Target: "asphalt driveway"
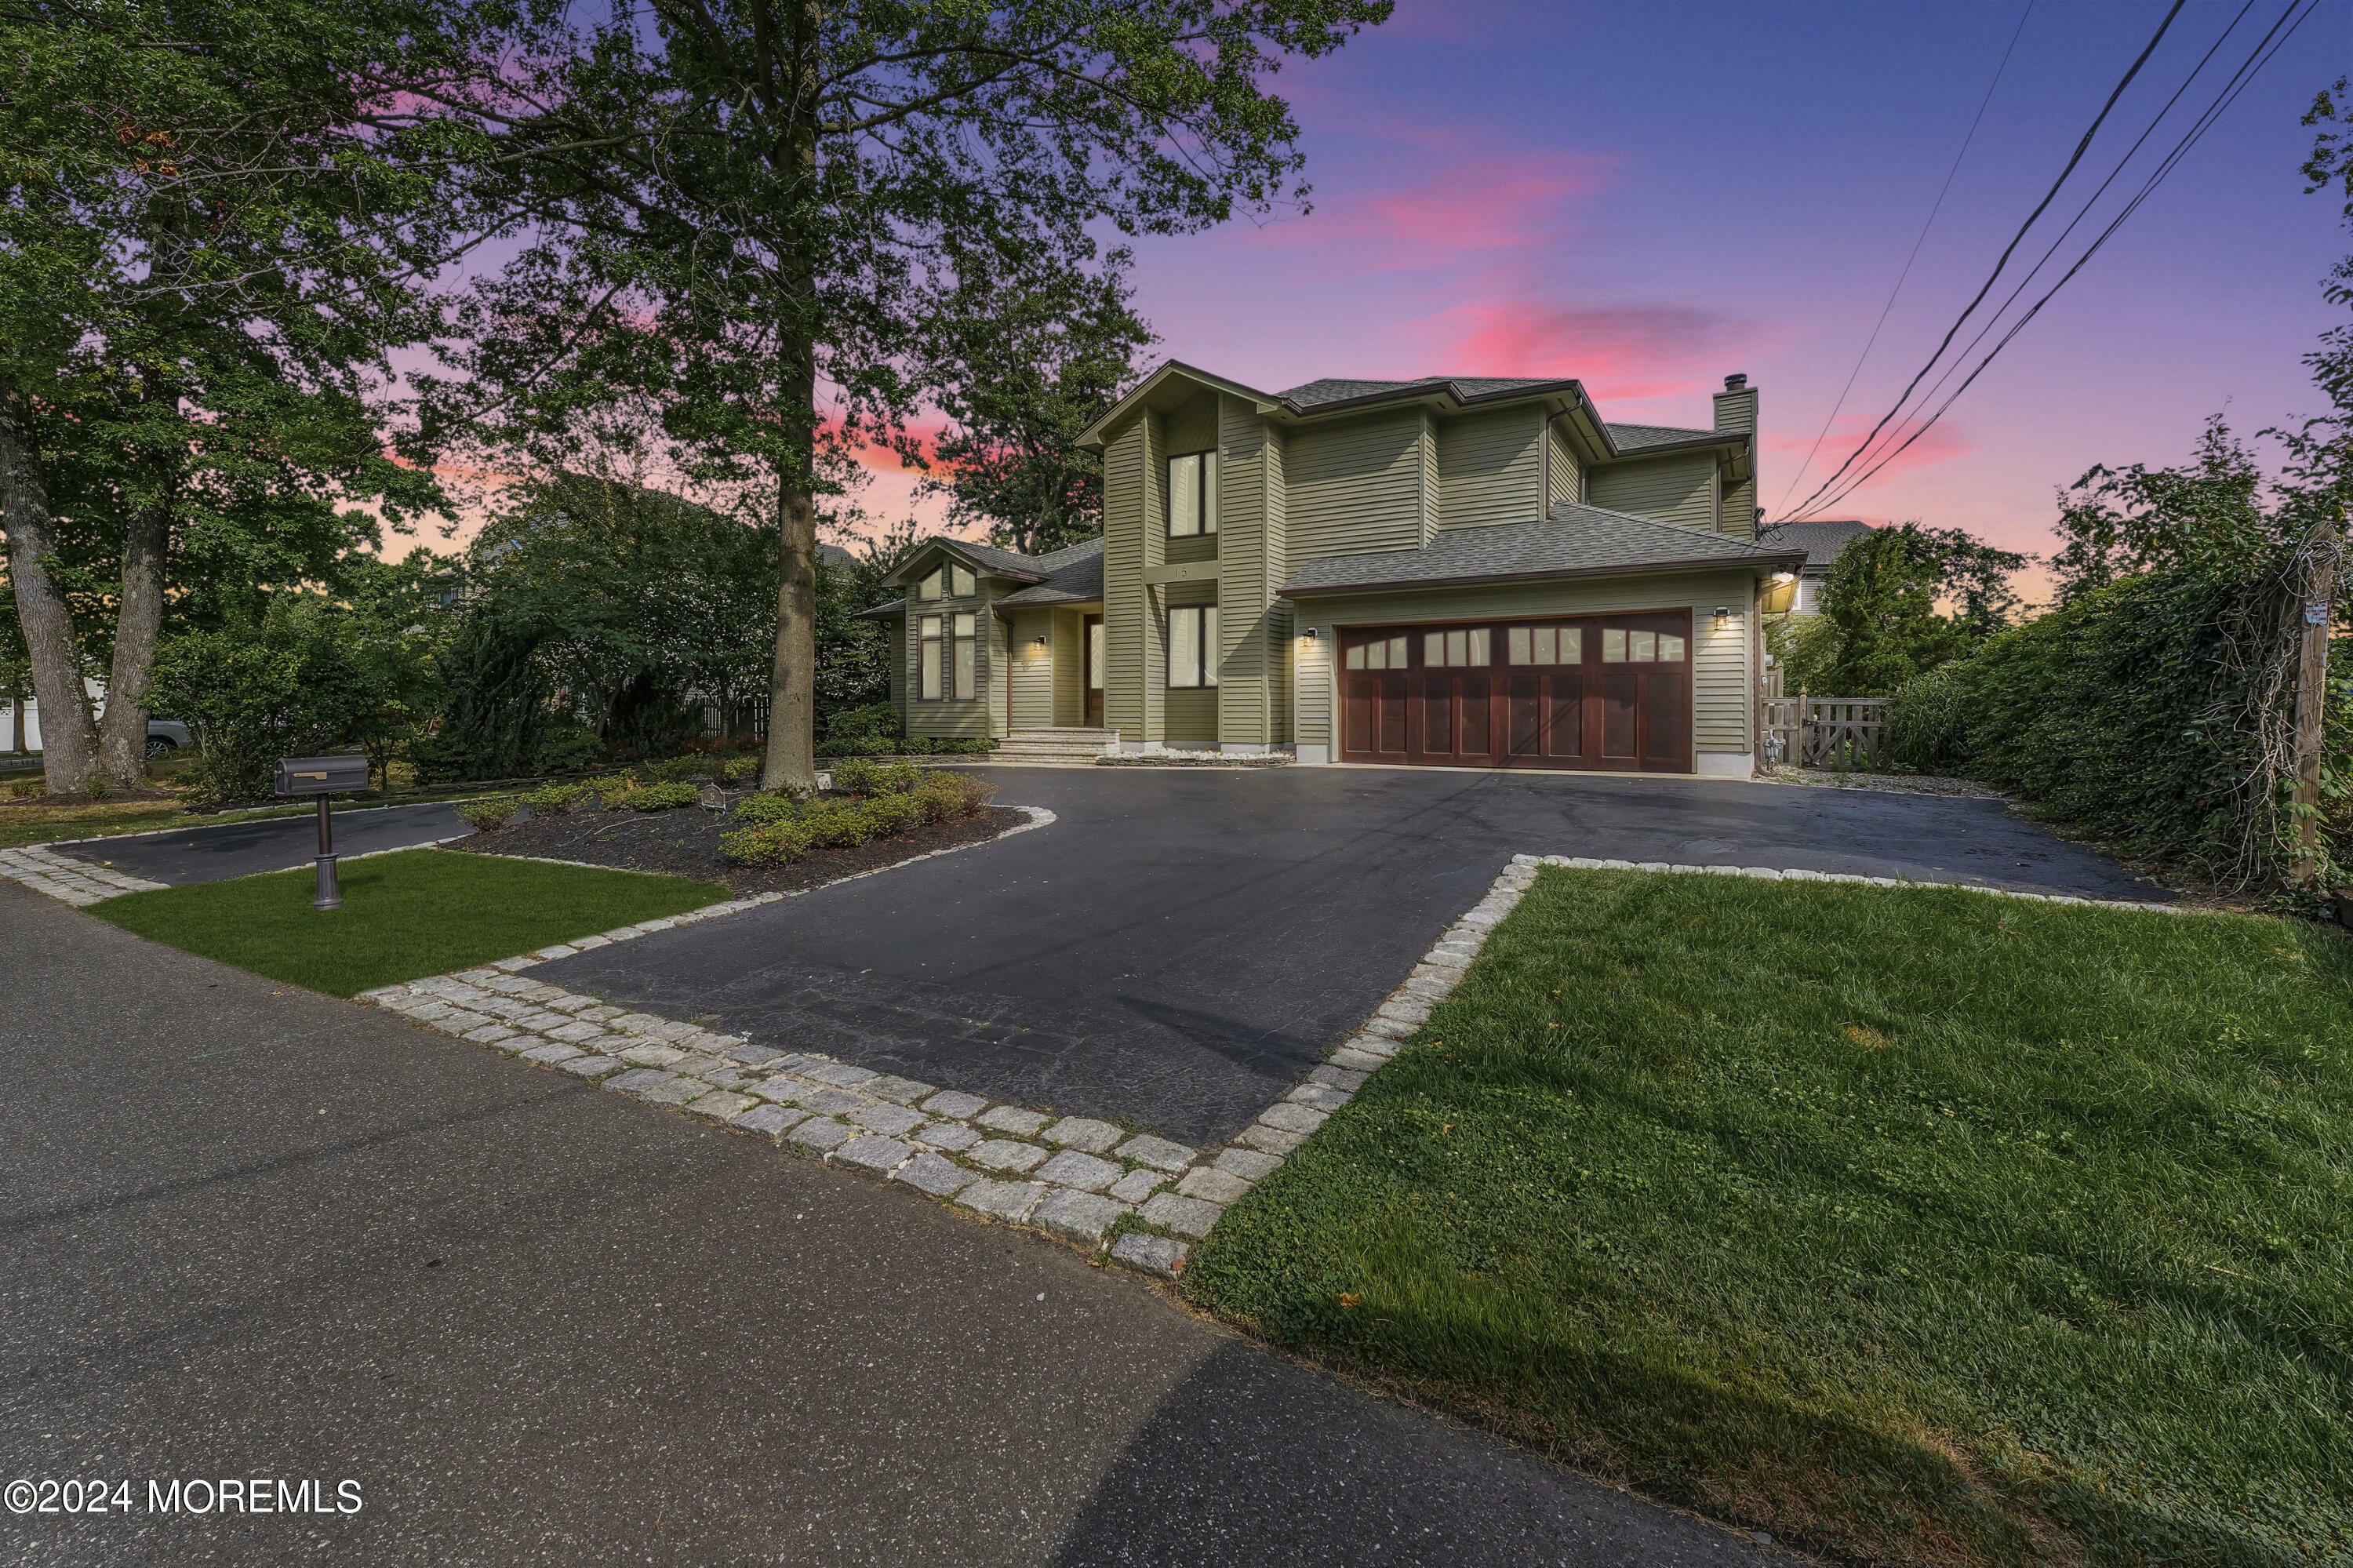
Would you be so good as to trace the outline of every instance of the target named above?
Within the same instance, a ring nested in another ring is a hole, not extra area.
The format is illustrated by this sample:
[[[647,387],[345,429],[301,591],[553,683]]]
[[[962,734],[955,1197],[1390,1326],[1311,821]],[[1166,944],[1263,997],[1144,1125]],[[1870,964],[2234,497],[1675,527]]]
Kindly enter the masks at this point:
[[[126,1482],[130,1511],[0,1512],[0,1561],[22,1563],[814,1563],[1092,1568],[1099,1564],[1764,1564],[1766,1549],[1315,1374],[1166,1306],[1134,1276],[1091,1267],[1083,1255],[400,1022],[148,943],[28,891],[0,883],[10,958],[0,981],[0,1479]],[[356,1484],[358,1512],[149,1511],[147,1481],[259,1478]]]
[[[2098,897],[2161,897],[2105,858],[2048,835],[1991,800],[1680,779],[1328,768],[1252,771],[1020,769],[979,769],[1005,803],[1050,807],[1060,820],[1043,830],[835,886],[710,926],[675,931],[560,960],[541,972],[551,981],[786,1048],[819,1050],[873,1068],[1061,1112],[1131,1121],[1196,1146],[1220,1140],[1244,1126],[1358,1023],[1515,853],[1800,868],[1959,881]]]
[[[170,885],[207,882],[309,864],[317,853],[315,817],[307,815],[207,826],[193,824],[166,832],[55,844],[58,853]],[[338,855],[349,856],[409,847],[472,832],[448,803],[336,810],[332,833]]]

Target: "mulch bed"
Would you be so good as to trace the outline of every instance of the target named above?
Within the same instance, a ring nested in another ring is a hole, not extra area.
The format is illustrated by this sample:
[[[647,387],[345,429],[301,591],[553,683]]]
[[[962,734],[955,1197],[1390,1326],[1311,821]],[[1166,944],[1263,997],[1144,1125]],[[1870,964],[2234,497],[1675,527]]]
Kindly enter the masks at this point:
[[[993,806],[970,818],[851,847],[818,848],[790,865],[753,867],[730,864],[720,858],[719,838],[742,828],[730,812],[691,807],[660,811],[582,810],[473,835],[448,847],[472,853],[565,860],[723,883],[736,894],[799,890],[889,865],[922,854],[986,841],[1029,821],[1027,812]]]

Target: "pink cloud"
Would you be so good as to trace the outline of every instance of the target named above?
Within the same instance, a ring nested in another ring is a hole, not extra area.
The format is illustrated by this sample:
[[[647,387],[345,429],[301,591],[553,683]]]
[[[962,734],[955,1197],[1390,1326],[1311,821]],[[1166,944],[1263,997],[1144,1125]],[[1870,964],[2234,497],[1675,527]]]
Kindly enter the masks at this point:
[[[1471,252],[1516,249],[1553,238],[1567,226],[1562,205],[1567,198],[1592,194],[1607,186],[1615,160],[1597,154],[1489,155],[1450,166],[1410,186],[1330,202],[1304,219],[1271,225],[1263,232],[1271,241],[1293,245],[1348,245],[1354,271],[1441,265]]]
[[[1492,299],[1463,304],[1424,319],[1421,334],[1448,374],[1576,376],[1597,395],[1635,399],[1680,392],[1710,373],[1697,363],[1720,359],[1750,336],[1748,328],[1728,316],[1704,308],[1665,303],[1586,307],[1562,306],[1522,299]]]

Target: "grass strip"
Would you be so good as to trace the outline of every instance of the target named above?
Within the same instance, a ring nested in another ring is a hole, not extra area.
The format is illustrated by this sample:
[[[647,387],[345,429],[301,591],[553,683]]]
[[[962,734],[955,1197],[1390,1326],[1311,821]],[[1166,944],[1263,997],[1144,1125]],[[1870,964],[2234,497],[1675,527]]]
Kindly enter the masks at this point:
[[[2169,917],[2011,902],[1961,891],[1872,889],[1548,869],[1410,1045],[1223,1221],[1185,1276],[1198,1300],[1278,1341],[1402,1383],[1644,1489],[1829,1553],[1862,1562],[2279,1564],[2353,1559],[2353,948],[2332,929],[2247,916]]]
[[[339,867],[344,906],[329,912],[312,909],[315,876],[309,868],[121,895],[90,906],[89,912],[142,937],[262,975],[337,996],[473,966],[622,926],[684,912],[727,897],[724,887],[683,878],[422,849],[359,858]]]

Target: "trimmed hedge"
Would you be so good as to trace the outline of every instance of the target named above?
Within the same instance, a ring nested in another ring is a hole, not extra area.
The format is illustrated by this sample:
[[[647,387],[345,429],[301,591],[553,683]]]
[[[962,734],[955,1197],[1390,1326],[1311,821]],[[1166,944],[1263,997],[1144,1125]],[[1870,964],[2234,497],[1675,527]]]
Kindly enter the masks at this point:
[[[828,739],[817,745],[815,755],[822,758],[875,756],[983,755],[995,751],[999,742],[989,738],[858,736],[839,739]]]
[[[607,804],[640,811],[664,810],[693,806],[699,803],[700,794],[694,784],[681,781],[654,783],[621,794],[617,800],[608,798]]]

